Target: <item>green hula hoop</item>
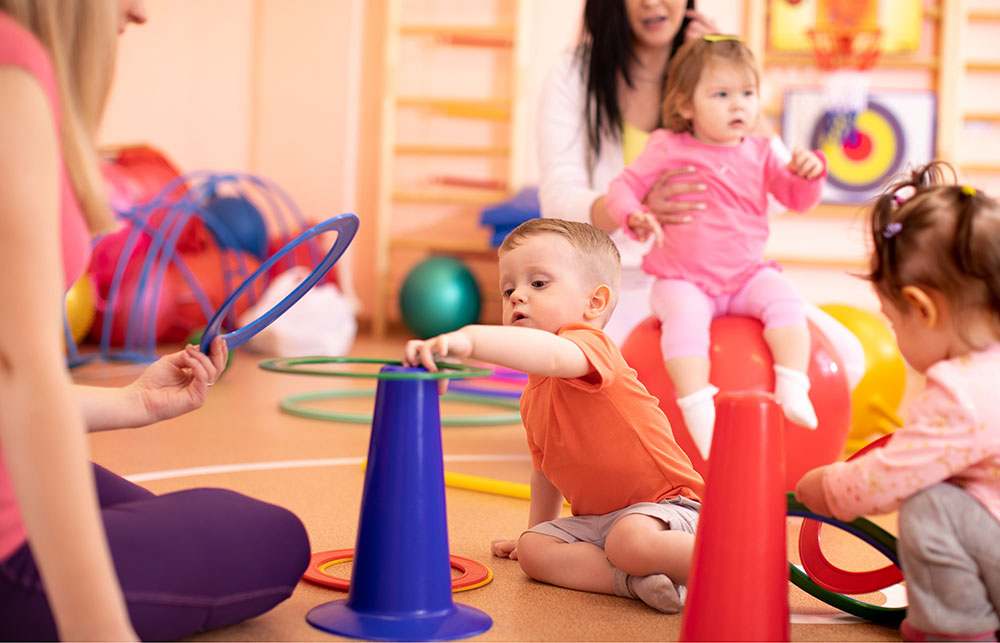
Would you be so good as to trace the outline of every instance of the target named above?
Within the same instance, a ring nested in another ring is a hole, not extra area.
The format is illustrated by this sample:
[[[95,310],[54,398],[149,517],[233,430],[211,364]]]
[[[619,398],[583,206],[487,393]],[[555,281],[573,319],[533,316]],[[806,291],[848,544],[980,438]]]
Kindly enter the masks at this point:
[[[297,368],[301,365],[322,364],[365,364],[402,365],[402,361],[364,358],[317,356],[314,357],[278,358],[261,361],[258,366],[264,370],[285,373],[341,377],[365,378],[387,380],[435,380],[471,377],[486,377],[492,375],[492,370],[483,368],[444,362],[435,363],[441,370],[437,372],[425,371],[416,371],[408,373],[378,373],[342,372],[304,368]]]
[[[884,626],[898,627],[906,614],[906,607],[887,607],[870,604],[821,587],[804,572],[789,562],[790,581],[805,592],[835,608],[850,614]],[[823,522],[840,528],[855,535],[884,554],[891,554],[890,558],[895,562],[896,538],[874,523],[864,518],[859,518],[849,523],[823,518]],[[788,515],[814,519],[822,518],[812,513],[789,492],[787,495]]]
[[[346,412],[314,409],[305,405],[306,402],[325,399],[332,399],[374,397],[375,391],[328,391],[288,396],[279,403],[281,411],[296,416],[334,422],[371,424],[373,419],[370,413]],[[442,426],[489,426],[515,423],[521,421],[518,401],[479,395],[460,393],[445,393],[440,400],[475,404],[508,409],[516,409],[512,412],[484,415],[442,416],[441,421]]]

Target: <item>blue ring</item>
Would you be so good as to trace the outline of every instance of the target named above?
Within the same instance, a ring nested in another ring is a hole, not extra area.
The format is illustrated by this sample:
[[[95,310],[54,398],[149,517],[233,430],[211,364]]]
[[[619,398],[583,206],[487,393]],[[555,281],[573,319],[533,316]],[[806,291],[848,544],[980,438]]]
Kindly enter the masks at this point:
[[[265,261],[232,293],[215,313],[205,329],[200,345],[201,351],[207,354],[211,343],[219,333],[222,322],[229,313],[236,301],[258,277],[265,273],[281,259],[306,241],[322,233],[335,230],[339,233],[335,243],[322,260],[304,280],[281,301],[256,319],[245,326],[222,336],[230,350],[235,348],[255,335],[269,325],[293,305],[325,275],[342,255],[355,236],[359,225],[359,218],[353,214],[341,214],[308,229],[284,246]]]

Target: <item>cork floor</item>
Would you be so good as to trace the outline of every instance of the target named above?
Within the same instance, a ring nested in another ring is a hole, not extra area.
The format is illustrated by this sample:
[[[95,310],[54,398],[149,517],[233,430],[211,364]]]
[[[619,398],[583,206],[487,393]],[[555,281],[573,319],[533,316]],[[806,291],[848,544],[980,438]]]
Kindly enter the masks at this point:
[[[323,377],[267,372],[257,366],[265,357],[237,350],[226,374],[213,388],[205,406],[198,411],[145,429],[98,433],[90,436],[93,460],[159,493],[200,486],[226,487],[289,508],[305,522],[314,552],[354,547],[370,428],[368,424],[331,422],[292,416],[279,411],[279,401],[290,395],[322,391],[373,391],[375,379]],[[516,562],[492,557],[488,546],[494,537],[516,537],[527,523],[527,500],[449,487],[446,492],[450,552],[489,566],[494,579],[485,586],[455,594],[455,601],[482,610],[494,620],[492,628],[471,639],[486,641],[678,641],[681,616],[660,614],[634,600],[578,592],[534,582],[524,575]],[[472,427],[448,426],[441,429],[445,470],[520,483],[527,482],[530,466],[522,426],[518,423]],[[316,605],[346,597],[344,593],[302,581],[291,598],[264,615],[237,625],[193,636],[194,641],[324,641],[341,639],[308,625],[304,615]],[[849,616],[788,585],[792,616],[791,637],[793,641],[900,641],[899,632]],[[864,570],[882,566],[886,560],[862,542],[836,529],[823,529],[823,548],[829,558],[844,569]],[[142,369],[139,365],[97,362],[75,369],[75,380],[93,385],[126,383]],[[398,337],[378,342],[359,336],[350,356],[398,360],[404,340]],[[372,397],[358,396],[313,403],[318,408],[371,413]],[[498,410],[454,402],[442,402],[442,416],[494,413]],[[860,598],[878,604],[906,604],[901,586]],[[788,519],[789,559],[797,563],[798,519]],[[893,516],[875,521],[895,533]],[[349,577],[349,562],[329,571]],[[375,372],[375,367],[356,366],[357,371]]]

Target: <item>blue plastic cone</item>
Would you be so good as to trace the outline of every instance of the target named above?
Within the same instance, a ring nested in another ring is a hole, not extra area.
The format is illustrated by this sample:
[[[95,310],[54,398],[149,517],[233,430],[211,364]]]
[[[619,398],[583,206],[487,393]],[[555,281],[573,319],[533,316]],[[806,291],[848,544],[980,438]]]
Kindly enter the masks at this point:
[[[379,380],[378,384],[350,587],[347,599],[323,604],[308,611],[307,622],[320,629],[347,637],[375,640],[400,641],[457,639],[481,633],[492,627],[492,619],[482,611],[453,602],[447,524],[438,389],[436,380]],[[382,368],[383,373],[419,372],[424,369],[388,365]]]
[[[785,454],[784,417],[772,394],[748,391],[721,394],[716,397],[717,417],[712,444],[710,465],[696,539],[680,637],[680,641],[788,641],[790,636],[786,534]]]

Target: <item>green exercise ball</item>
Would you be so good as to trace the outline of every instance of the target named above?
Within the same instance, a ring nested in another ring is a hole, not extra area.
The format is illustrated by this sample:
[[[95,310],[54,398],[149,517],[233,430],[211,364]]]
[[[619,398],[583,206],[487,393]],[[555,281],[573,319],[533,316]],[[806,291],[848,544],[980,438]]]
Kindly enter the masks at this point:
[[[477,323],[481,306],[481,297],[475,278],[465,265],[457,259],[446,256],[432,256],[416,265],[406,277],[402,285],[399,302],[402,319],[408,328],[420,338],[427,338],[455,330],[469,324]]]

